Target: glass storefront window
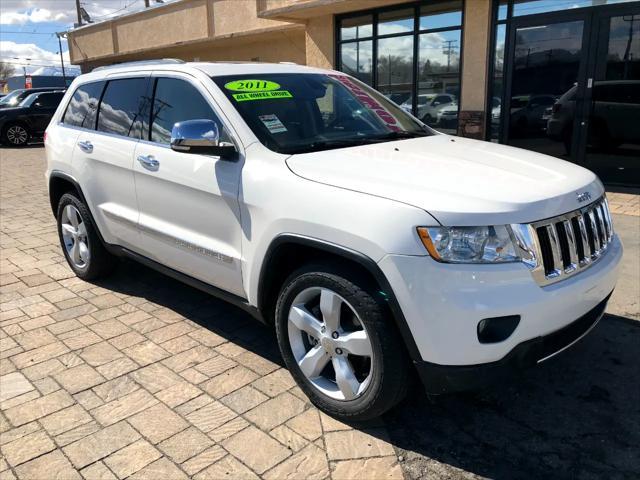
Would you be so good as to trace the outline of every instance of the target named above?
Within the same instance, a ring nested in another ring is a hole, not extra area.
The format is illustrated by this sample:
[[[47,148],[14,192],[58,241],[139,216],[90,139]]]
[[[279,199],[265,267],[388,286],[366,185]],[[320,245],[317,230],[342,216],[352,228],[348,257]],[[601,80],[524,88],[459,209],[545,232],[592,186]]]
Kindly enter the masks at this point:
[[[637,0],[515,0],[513,8],[513,16],[521,16],[580,8],[625,3]]]
[[[370,39],[369,41],[351,42],[342,44],[340,53],[341,61],[341,70],[351,75],[369,85],[373,85],[372,70],[373,42]]]
[[[383,12],[379,14],[378,21],[378,35],[398,34],[412,32],[414,29],[414,9],[404,9],[402,10]]]
[[[490,123],[490,139],[493,141],[498,141],[500,132],[502,104],[502,100],[504,85],[504,59],[505,49],[506,27],[505,23],[496,26],[493,73],[492,90],[492,96],[489,107]]]
[[[462,2],[458,0],[442,3],[434,3],[427,5],[421,6],[420,11],[420,30],[444,28],[445,27],[460,26],[462,22]]]
[[[377,89],[391,100],[411,111],[413,82],[413,35],[408,35],[378,40],[377,77],[378,81]]]
[[[370,14],[338,17],[337,26],[340,37],[337,53],[338,57],[338,69],[350,74],[371,85],[404,109],[441,131],[456,135],[459,109],[462,17],[463,0],[431,0],[405,4],[394,9],[372,10]],[[367,36],[373,37],[373,43]]]
[[[371,14],[347,19],[342,21],[340,31],[340,40],[351,40],[370,37],[373,35],[373,18]]]

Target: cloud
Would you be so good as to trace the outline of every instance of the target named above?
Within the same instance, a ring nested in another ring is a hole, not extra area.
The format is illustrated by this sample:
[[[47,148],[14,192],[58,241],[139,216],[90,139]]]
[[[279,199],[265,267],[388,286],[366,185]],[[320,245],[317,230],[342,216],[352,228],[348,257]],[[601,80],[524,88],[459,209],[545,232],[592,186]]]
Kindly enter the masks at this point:
[[[69,19],[67,14],[62,12],[55,13],[47,9],[40,8],[36,8],[25,12],[9,11],[4,11],[0,16],[0,24],[7,25],[23,25],[29,23],[58,22],[68,21]]]
[[[31,73],[35,70],[43,66],[60,66],[60,58],[59,54],[43,49],[32,43],[27,43],[21,44],[10,41],[0,41],[0,60],[11,63],[17,71],[21,70],[24,65],[27,69],[27,73]],[[69,65],[69,51],[63,53],[65,66]]]
[[[75,0],[0,0],[2,4],[2,12],[0,16],[0,24],[7,25],[23,25],[33,23],[54,22],[65,23],[71,25],[77,18]],[[104,0],[88,1],[84,0],[81,4],[95,21],[103,20],[111,16],[124,14],[143,9],[145,3],[141,0]],[[166,4],[176,0],[165,0]],[[151,5],[156,6],[155,2],[151,1]]]

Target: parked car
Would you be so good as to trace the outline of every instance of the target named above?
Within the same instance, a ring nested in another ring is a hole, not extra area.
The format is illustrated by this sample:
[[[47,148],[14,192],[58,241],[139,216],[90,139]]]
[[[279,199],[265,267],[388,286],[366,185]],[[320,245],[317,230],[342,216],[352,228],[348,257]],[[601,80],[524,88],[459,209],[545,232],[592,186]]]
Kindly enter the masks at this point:
[[[20,89],[14,90],[6,95],[0,99],[0,109],[11,108],[16,107],[26,98],[33,93],[62,90],[60,87],[39,87],[41,88]]]
[[[437,111],[436,125],[440,127],[447,128],[452,128],[457,126],[459,106],[457,102],[452,102],[445,105]]]
[[[452,103],[457,103],[457,99],[454,95],[448,94],[418,94],[417,112],[416,116],[429,125],[435,125],[439,111],[446,106]],[[411,98],[401,105],[401,108],[410,114],[412,109]]]
[[[554,356],[581,338],[600,320],[615,283],[623,246],[614,232],[602,184],[592,172],[573,164],[530,151],[441,134],[422,124],[378,92],[342,72],[292,65],[245,63],[180,63],[166,60],[107,67],[76,78],[49,125],[45,141],[49,194],[63,253],[76,276],[89,281],[109,274],[117,257],[128,257],[233,303],[274,328],[283,359],[302,391],[322,410],[342,420],[361,420],[381,415],[402,399],[416,370],[428,392],[437,394],[473,388]]]
[[[546,121],[542,119],[546,109],[554,104],[557,98],[555,95],[525,95],[511,98],[510,113],[510,129],[512,135],[524,135],[528,133],[538,133],[543,132],[546,127]]]
[[[24,146],[32,139],[41,137],[64,95],[64,91],[43,91],[29,94],[17,107],[7,108],[0,110],[0,140],[2,143],[14,146]]]
[[[590,111],[588,143],[590,148],[599,149],[609,149],[614,148],[626,142],[637,143],[640,139],[640,80],[618,80],[614,81],[594,81],[592,95],[592,107]],[[570,152],[575,115],[577,86],[573,85],[546,113],[547,134],[550,138],[565,143],[566,152]]]

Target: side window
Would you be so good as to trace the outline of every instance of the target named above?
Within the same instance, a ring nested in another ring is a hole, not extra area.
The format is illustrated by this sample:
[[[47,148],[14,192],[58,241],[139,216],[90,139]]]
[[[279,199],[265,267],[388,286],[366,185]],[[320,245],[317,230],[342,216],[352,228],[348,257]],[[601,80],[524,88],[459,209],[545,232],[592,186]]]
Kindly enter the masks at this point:
[[[221,140],[228,141],[221,123],[210,106],[194,86],[183,80],[171,78],[158,78],[156,82],[151,119],[151,141],[162,144],[169,144],[173,125],[178,122],[197,119],[209,119],[215,121],[219,129]]]
[[[76,89],[68,105],[62,121],[66,125],[74,126],[91,129],[95,129],[95,124],[98,104],[105,82],[95,82],[82,85]]]
[[[97,127],[98,131],[139,139],[142,131],[144,105],[147,101],[146,96],[148,77],[113,80],[109,81],[100,104]]]
[[[63,94],[61,93],[46,93],[39,96],[36,102],[42,107],[47,108],[55,108],[60,102],[62,98]]]

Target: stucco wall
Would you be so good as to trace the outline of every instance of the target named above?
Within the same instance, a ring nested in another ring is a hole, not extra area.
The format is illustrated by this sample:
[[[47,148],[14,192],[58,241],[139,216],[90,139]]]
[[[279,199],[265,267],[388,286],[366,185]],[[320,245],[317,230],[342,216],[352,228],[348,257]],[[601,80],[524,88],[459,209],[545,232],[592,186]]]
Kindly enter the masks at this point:
[[[148,15],[133,18],[128,21],[115,22],[114,24],[119,52],[124,53],[143,49],[208,38],[207,4],[205,0],[193,0],[180,8],[172,10],[150,10]]]
[[[88,58],[92,58],[104,56],[113,53],[114,49],[111,26],[110,22],[106,22],[90,29],[82,29],[69,36],[70,59],[72,63],[76,64]]]
[[[335,64],[334,27],[334,15],[327,15],[322,17],[313,18],[308,21],[306,27],[305,39],[306,61],[308,65],[326,68],[334,68]]]
[[[245,33],[251,30],[279,27],[287,24],[288,22],[266,19],[258,17],[257,4],[255,0],[214,0],[213,5],[214,14],[213,16],[215,36],[223,36],[238,33]]]

